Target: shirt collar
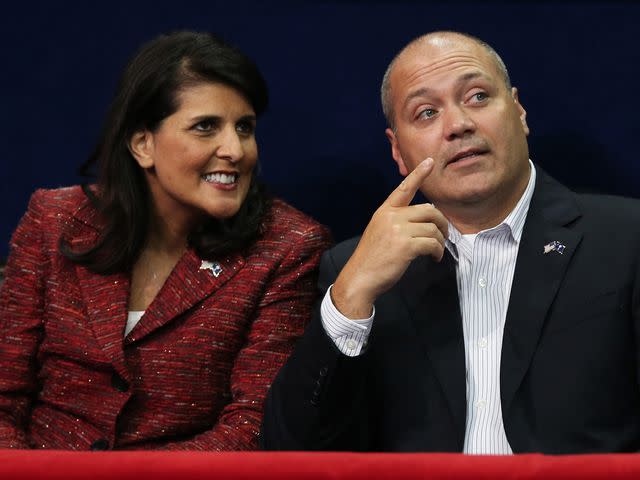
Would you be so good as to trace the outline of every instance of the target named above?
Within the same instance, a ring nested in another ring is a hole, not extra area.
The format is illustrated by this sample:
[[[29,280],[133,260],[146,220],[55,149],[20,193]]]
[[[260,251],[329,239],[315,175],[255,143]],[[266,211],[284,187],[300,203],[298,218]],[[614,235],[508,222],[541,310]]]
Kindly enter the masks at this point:
[[[510,234],[511,238],[517,243],[519,243],[535,186],[536,176],[536,170],[534,164],[529,159],[530,169],[530,178],[523,194],[514,208],[500,224],[494,227],[478,232],[478,234],[486,232],[507,230]],[[449,221],[448,230],[449,233],[445,245],[456,261],[458,260],[458,250],[456,245],[460,244],[463,237],[457,228]]]

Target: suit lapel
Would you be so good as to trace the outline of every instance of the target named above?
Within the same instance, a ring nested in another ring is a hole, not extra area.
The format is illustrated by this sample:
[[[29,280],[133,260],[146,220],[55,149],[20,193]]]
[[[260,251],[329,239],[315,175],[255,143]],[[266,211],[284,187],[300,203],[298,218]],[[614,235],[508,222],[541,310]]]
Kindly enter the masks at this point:
[[[103,351],[106,358],[123,378],[131,380],[126,367],[123,346],[123,338],[127,315],[129,291],[129,275],[121,273],[106,275],[96,274],[77,264],[75,267],[88,318],[88,322],[98,343]],[[83,251],[94,245],[98,239],[102,223],[99,214],[87,200],[75,213],[73,219],[74,223],[71,227],[71,236],[68,240],[74,251]]]
[[[218,262],[205,263],[193,250],[189,249],[174,268],[163,286],[147,309],[139,322],[125,339],[125,344],[139,341],[168,322],[187,311],[212,294],[223,285],[238,272],[244,263],[244,259],[238,253],[222,257]]]
[[[101,347],[106,357],[112,364],[118,373],[126,379],[130,380],[126,366],[123,348],[123,339],[126,322],[129,292],[129,276],[123,274],[101,275],[93,273],[81,266],[77,266],[76,269],[79,281],[79,285],[86,305],[89,323],[97,341]]]
[[[442,261],[438,263],[427,257],[420,257],[413,262],[398,284],[398,289],[408,308],[418,337],[424,346],[428,358],[438,379],[449,405],[459,441],[462,446],[464,436],[466,417],[466,381],[464,347],[462,324],[456,278],[455,261],[447,251]]]
[[[183,256],[169,276],[158,294],[134,329],[124,339],[124,332],[128,311],[130,284],[130,273],[120,273],[105,275],[96,274],[81,266],[76,266],[80,289],[87,309],[88,321],[97,341],[107,358],[122,377],[130,381],[131,379],[126,367],[124,345],[140,340],[191,308],[199,302],[208,297],[237,273],[244,263],[244,259],[237,253],[223,257],[217,262],[211,262],[211,268],[200,268],[208,266],[190,248]],[[87,249],[95,244],[104,225],[100,215],[88,200],[74,214],[68,240],[73,250],[80,251]]]
[[[530,365],[542,331],[548,311],[555,297],[572,257],[582,239],[582,234],[566,227],[581,215],[571,192],[551,179],[538,168],[538,178],[521,239],[504,330],[501,364],[501,389],[503,416],[507,413],[515,394]],[[556,241],[565,246],[562,253],[552,250],[546,253],[544,246]]]

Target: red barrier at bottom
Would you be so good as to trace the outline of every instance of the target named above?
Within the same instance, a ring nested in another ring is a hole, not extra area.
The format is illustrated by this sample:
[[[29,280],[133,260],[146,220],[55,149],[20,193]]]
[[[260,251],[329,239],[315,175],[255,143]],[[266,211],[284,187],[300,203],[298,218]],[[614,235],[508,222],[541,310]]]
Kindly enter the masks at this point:
[[[212,480],[223,479],[243,480],[256,479],[292,480],[339,479],[431,479],[472,479],[477,480],[511,479],[580,480],[601,479],[614,480],[623,479],[640,480],[640,455],[631,454],[551,456],[535,454],[508,456],[469,456],[458,454],[413,454],[272,452],[237,452],[225,453],[203,452],[91,452],[0,450],[0,480],[58,479],[63,480],[86,479],[96,480],[107,479],[127,480],[202,479]]]

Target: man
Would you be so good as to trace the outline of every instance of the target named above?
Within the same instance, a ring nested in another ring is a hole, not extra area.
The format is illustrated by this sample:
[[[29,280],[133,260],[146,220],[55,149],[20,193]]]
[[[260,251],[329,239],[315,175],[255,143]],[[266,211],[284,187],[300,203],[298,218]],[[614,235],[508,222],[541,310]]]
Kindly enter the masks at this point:
[[[495,454],[526,452],[563,453],[633,451],[640,449],[640,401],[638,347],[640,340],[640,206],[635,200],[573,193],[549,177],[528,159],[526,114],[501,59],[492,48],[474,37],[454,32],[432,32],[413,41],[392,61],[383,81],[382,96],[392,155],[405,179],[375,213],[361,238],[341,243],[324,256],[319,287],[327,290],[319,312],[273,385],[267,404],[262,436],[264,448],[293,450],[454,451]],[[433,204],[409,205],[418,188]]]

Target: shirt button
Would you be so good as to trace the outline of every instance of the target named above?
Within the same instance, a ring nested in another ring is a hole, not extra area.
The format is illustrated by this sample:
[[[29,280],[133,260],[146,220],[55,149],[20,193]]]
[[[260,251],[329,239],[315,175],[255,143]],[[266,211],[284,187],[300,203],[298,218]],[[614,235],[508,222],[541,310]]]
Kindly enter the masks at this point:
[[[487,281],[484,277],[480,277],[478,281],[479,286],[483,288],[487,286]]]
[[[476,402],[476,407],[479,409],[483,409],[486,405],[486,401],[482,400],[480,400]]]
[[[487,347],[488,343],[487,339],[483,337],[478,342],[478,346],[483,349]]]
[[[346,344],[347,348],[350,350],[352,350],[356,348],[357,344],[354,340],[348,340]]]

